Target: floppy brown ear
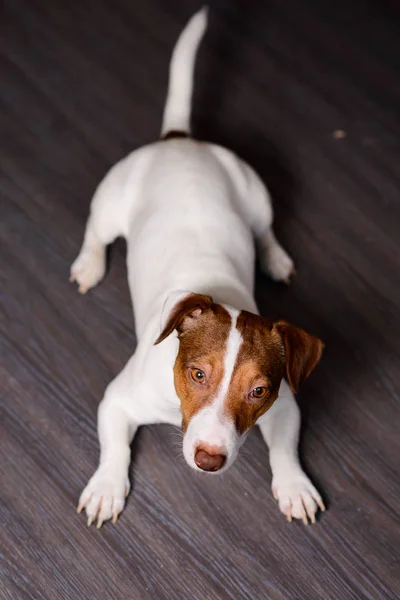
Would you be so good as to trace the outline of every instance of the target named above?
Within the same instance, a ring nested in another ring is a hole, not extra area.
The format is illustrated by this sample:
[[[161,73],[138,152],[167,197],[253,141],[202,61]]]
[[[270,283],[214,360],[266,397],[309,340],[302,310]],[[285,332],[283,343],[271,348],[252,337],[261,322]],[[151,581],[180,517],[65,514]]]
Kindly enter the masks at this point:
[[[286,373],[288,382],[293,393],[297,393],[299,386],[311,373],[319,361],[321,357],[324,346],[321,340],[294,326],[284,321],[280,321],[274,324],[274,328],[280,335],[285,348],[286,358]]]
[[[209,296],[198,294],[183,292],[178,299],[173,305],[168,314],[160,335],[156,341],[155,345],[159,344],[175,330],[180,334],[194,326],[196,322],[203,312],[211,307],[213,303],[213,299]]]

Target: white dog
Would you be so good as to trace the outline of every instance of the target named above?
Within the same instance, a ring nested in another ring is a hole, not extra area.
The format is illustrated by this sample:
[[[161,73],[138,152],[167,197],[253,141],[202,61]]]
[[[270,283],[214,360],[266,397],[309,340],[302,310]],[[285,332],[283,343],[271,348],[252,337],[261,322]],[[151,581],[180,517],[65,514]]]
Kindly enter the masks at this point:
[[[257,423],[270,450],[273,494],[287,518],[315,522],[316,507],[325,510],[320,495],[301,468],[297,452],[300,418],[293,394],[319,361],[323,346],[320,340],[283,321],[273,323],[259,316],[253,296],[254,235],[260,244],[262,263],[274,280],[288,280],[293,271],[293,262],[276,240],[271,228],[272,210],[267,190],[253,169],[226,148],[191,139],[189,126],[194,63],[197,49],[206,27],[208,13],[203,9],[192,17],[176,44],[171,61],[169,87],[163,122],[161,140],[135,151],[112,168],[95,193],[81,251],[71,268],[71,280],[77,282],[82,294],[95,285],[104,277],[106,247],[118,236],[124,236],[128,242],[127,261],[129,284],[134,308],[138,346],[125,368],[108,387],[98,412],[98,429],[101,449],[99,466],[80,497],[78,511],[86,509],[89,526],[97,517],[97,527],[110,518],[115,522],[123,509],[130,486],[128,476],[131,442],[140,425],[162,423],[181,425],[183,430],[183,454],[188,465],[196,470],[221,473],[232,465],[250,428]]]

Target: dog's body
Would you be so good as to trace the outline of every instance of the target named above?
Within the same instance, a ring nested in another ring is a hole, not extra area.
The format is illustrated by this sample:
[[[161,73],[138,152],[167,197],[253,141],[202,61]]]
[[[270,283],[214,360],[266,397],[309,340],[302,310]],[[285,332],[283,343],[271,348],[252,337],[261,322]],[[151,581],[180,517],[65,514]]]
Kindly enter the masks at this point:
[[[312,369],[319,359],[322,347],[319,341],[285,323],[272,324],[257,316],[257,308],[253,297],[254,235],[260,242],[262,262],[274,280],[287,280],[294,264],[275,239],[271,228],[272,212],[268,192],[255,172],[231,152],[218,146],[193,140],[188,136],[193,67],[197,48],[206,27],[205,9],[192,18],[177,43],[171,63],[170,84],[162,132],[166,138],[134,152],[111,169],[94,196],[81,252],[71,268],[71,279],[77,281],[82,292],[97,284],[105,273],[105,247],[118,236],[124,236],[128,241],[127,259],[129,284],[134,308],[138,347],[122,372],[109,386],[99,409],[100,466],[81,495],[79,511],[85,507],[90,523],[98,516],[98,525],[122,512],[129,485],[130,444],[139,425],[155,423],[183,424],[185,434],[183,446],[185,459],[192,468],[210,471],[223,470],[231,465],[251,425],[257,422],[270,449],[274,493],[285,516],[313,520],[318,505],[323,509],[321,498],[301,468],[296,454],[300,420],[293,394],[282,376],[285,372],[293,389]],[[289,359],[300,343],[301,359]]]

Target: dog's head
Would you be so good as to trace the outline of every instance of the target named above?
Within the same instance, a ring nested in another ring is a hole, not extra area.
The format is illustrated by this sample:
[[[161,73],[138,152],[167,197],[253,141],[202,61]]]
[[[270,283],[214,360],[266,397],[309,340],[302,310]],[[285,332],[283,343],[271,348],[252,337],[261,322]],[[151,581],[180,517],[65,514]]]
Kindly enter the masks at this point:
[[[183,451],[186,461],[192,468],[212,472],[225,470],[232,464],[247,433],[261,415],[271,407],[278,396],[281,381],[284,375],[295,394],[300,384],[312,371],[320,359],[323,347],[322,342],[304,331],[283,321],[273,323],[255,314],[214,303],[210,296],[180,292],[168,299],[164,308],[162,320],[162,331],[155,344],[160,343],[176,329],[179,341],[179,348],[174,367],[174,378],[175,388],[181,403],[182,427],[184,432]]]

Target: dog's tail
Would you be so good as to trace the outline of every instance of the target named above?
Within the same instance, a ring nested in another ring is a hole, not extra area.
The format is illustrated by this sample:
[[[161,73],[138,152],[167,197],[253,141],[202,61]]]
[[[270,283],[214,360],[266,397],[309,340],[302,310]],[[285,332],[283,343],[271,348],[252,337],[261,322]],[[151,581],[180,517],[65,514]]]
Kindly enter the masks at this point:
[[[197,50],[207,25],[207,8],[203,6],[190,20],[181,34],[174,48],[170,64],[168,93],[164,112],[161,133],[161,138],[176,137],[184,137],[190,135],[190,121],[194,66]]]

